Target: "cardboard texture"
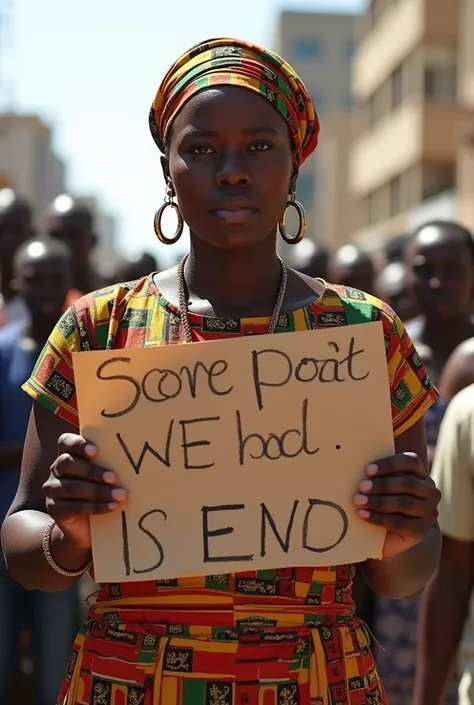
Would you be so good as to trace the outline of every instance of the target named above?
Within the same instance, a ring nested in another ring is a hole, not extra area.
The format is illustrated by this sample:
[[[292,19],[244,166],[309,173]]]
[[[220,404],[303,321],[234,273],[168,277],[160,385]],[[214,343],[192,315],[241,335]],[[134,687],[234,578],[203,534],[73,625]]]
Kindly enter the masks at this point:
[[[385,348],[381,322],[278,335],[250,336],[228,340],[135,349],[74,353],[81,434],[99,446],[98,463],[116,470],[131,495],[123,510],[91,518],[95,580],[101,582],[151,580],[299,566],[331,566],[381,557],[386,532],[359,519],[351,500],[368,462],[393,453],[393,438]]]

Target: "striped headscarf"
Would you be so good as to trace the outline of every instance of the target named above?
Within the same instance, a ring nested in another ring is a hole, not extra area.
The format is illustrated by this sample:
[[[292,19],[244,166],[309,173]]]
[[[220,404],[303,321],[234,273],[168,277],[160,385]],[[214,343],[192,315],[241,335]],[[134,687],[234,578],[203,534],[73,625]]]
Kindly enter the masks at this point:
[[[302,81],[288,63],[271,51],[250,43],[230,38],[215,38],[196,45],[178,59],[167,72],[158,90],[149,114],[150,129],[154,140],[163,153],[174,120],[185,102],[199,91],[218,85],[234,85],[243,87],[255,92],[267,99],[278,111],[286,121],[301,164],[314,150],[318,144],[319,123],[311,97]]]

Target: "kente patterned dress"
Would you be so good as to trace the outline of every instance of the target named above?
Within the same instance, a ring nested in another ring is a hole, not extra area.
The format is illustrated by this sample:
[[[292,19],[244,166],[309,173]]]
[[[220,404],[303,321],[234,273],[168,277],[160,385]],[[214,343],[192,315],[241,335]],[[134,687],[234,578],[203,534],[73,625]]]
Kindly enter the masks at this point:
[[[76,640],[58,699],[58,705],[386,705],[387,701],[373,659],[367,627],[355,616],[351,593],[354,565],[290,568],[174,580],[101,585],[94,604]],[[46,408],[77,427],[78,419],[71,352],[78,351],[148,347],[183,342],[179,312],[162,297],[150,276],[136,282],[121,284],[91,294],[77,301],[57,324],[24,390]],[[379,320],[383,322],[395,436],[421,418],[438,396],[402,324],[386,304],[362,292],[325,284],[325,293],[313,304],[280,317],[276,333],[350,325]],[[220,319],[189,314],[195,341],[266,333],[269,319]]]

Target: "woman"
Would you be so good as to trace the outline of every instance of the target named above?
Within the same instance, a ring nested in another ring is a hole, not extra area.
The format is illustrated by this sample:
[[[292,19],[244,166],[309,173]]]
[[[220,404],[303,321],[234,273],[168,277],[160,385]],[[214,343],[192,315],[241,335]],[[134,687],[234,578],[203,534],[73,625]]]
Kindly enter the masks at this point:
[[[161,241],[176,242],[186,221],[191,231],[191,251],[177,268],[95,293],[77,302],[59,321],[25,389],[35,400],[26,443],[20,487],[3,529],[3,543],[10,571],[24,586],[61,591],[90,567],[91,552],[88,516],[113,511],[127,498],[118,474],[94,464],[97,449],[77,434],[78,422],[71,354],[75,350],[138,347],[249,334],[277,333],[380,319],[384,324],[397,454],[361,470],[361,481],[353,499],[362,519],[387,529],[382,560],[364,563],[365,576],[375,590],[393,598],[421,590],[436,567],[441,544],[436,519],[439,494],[426,473],[426,448],[422,417],[437,395],[416,359],[414,348],[398,318],[380,300],[315,280],[287,268],[276,254],[277,229],[289,241],[283,219],[285,208],[295,207],[301,219],[296,242],[304,233],[304,212],[294,199],[298,168],[317,146],[318,122],[306,88],[288,65],[271,52],[235,39],[213,39],[194,47],[171,67],[160,87],[150,113],[151,132],[161,152],[166,185],[165,203],[155,216],[155,229]],[[260,596],[258,572],[241,592],[235,575],[223,576],[218,590],[213,579],[103,585],[75,645],[58,703],[226,704],[386,703],[374,664],[365,627],[353,614],[351,587],[353,565],[314,571],[310,568],[275,571],[274,581],[291,580],[295,597]],[[175,210],[179,220],[174,237],[165,238],[160,219],[166,206]],[[264,619],[265,608],[275,614],[275,625]],[[316,590],[321,599],[305,599]],[[402,405],[399,399],[401,384],[405,391]]]

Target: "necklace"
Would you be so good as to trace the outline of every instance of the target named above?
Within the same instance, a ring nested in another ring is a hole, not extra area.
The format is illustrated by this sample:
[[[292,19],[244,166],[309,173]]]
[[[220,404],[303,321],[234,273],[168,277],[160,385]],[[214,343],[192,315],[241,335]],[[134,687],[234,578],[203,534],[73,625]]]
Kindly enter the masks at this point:
[[[184,266],[188,256],[186,254],[179,263],[177,272],[179,301],[179,311],[185,335],[185,341],[188,343],[192,342],[192,331],[189,319],[187,302],[186,285],[184,274]],[[286,265],[278,255],[278,259],[281,267],[281,281],[274,309],[268,327],[268,334],[273,334],[278,324],[279,319],[282,306],[286,292],[288,275],[288,270]]]

